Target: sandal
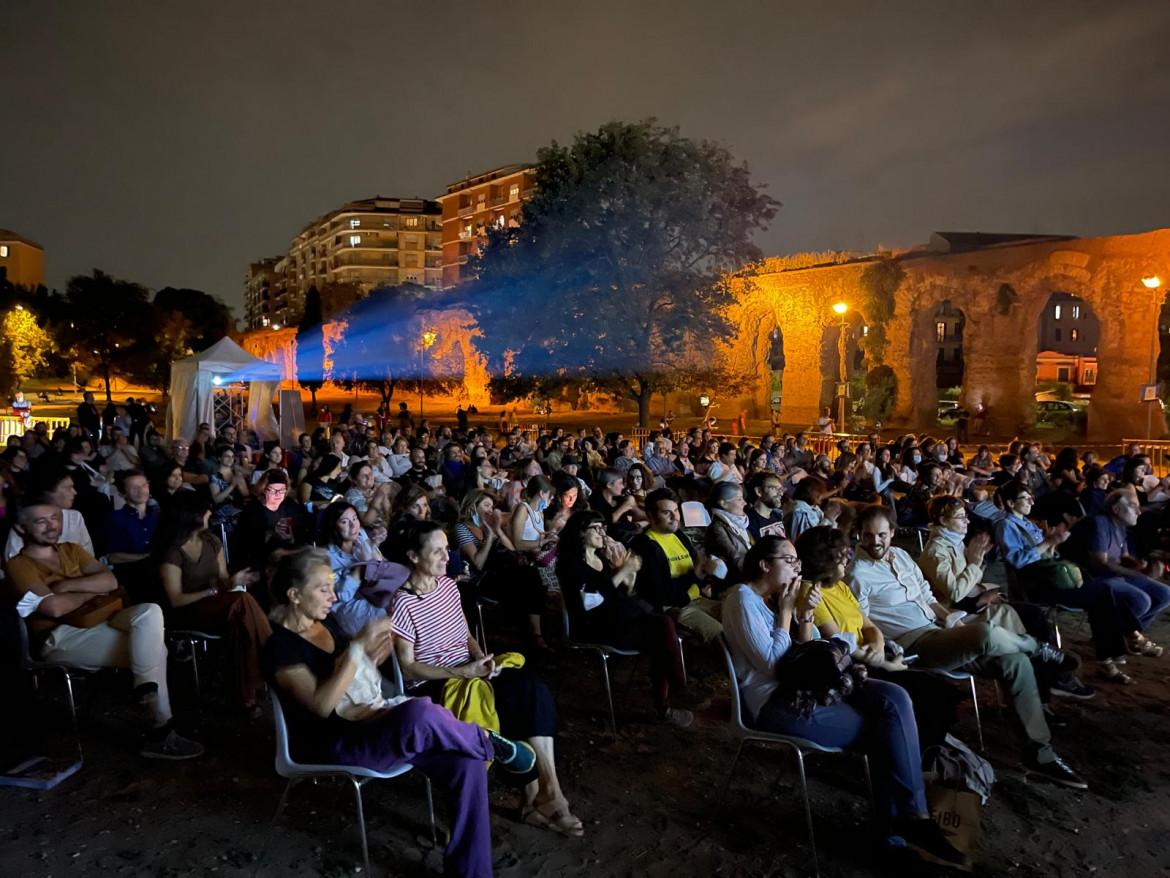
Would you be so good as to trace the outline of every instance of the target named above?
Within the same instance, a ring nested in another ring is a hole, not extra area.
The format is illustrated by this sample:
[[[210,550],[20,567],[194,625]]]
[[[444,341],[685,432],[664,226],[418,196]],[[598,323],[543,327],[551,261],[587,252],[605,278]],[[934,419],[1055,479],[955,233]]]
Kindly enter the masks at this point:
[[[1122,671],[1114,661],[1102,661],[1101,667],[1104,678],[1109,681],[1123,685],[1132,685],[1136,683],[1134,679]]]
[[[1161,656],[1163,652],[1163,648],[1140,633],[1126,639],[1127,648],[1130,654],[1148,656],[1157,658]]]
[[[541,828],[547,829],[558,834],[579,838],[584,836],[584,826],[578,818],[569,812],[567,800],[561,798],[540,806],[526,805],[521,812],[521,818],[524,823]]]

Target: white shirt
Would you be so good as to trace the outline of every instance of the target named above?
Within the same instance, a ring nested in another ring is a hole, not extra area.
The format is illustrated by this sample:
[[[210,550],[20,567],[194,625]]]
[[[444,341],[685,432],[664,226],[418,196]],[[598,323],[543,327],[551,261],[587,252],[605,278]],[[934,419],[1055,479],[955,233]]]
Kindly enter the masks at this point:
[[[393,474],[394,478],[399,478],[411,469],[411,465],[409,453],[405,454],[390,454],[388,458]]]
[[[870,617],[886,636],[895,639],[912,631],[935,625],[937,618],[930,606],[936,602],[929,584],[912,558],[902,549],[891,546],[881,561],[874,560],[864,549],[859,548],[855,557],[847,569],[846,578],[864,614]]]

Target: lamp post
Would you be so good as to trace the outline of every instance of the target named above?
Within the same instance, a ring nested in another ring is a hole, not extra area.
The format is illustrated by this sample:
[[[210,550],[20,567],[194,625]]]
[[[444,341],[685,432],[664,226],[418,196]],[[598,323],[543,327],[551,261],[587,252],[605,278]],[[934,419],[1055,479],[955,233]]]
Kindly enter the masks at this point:
[[[1159,297],[1155,294],[1153,302],[1154,325],[1151,340],[1149,372],[1149,383],[1156,386],[1157,382],[1157,353],[1159,337],[1159,328],[1161,304]],[[1142,278],[1141,282],[1146,289],[1157,290],[1161,287],[1161,278],[1155,275]],[[1152,439],[1152,414],[1154,402],[1158,397],[1147,402],[1147,440]]]
[[[424,360],[425,353],[434,343],[437,337],[436,331],[431,330],[427,330],[422,333],[420,340],[420,364],[419,387],[420,409],[419,413],[420,423],[422,419],[424,411],[423,377],[425,369]]]
[[[846,402],[845,387],[848,379],[847,372],[847,325],[846,314],[848,310],[847,303],[839,302],[832,306],[832,310],[841,318],[838,343],[839,357],[838,412],[838,432],[844,433],[848,432],[845,417]]]

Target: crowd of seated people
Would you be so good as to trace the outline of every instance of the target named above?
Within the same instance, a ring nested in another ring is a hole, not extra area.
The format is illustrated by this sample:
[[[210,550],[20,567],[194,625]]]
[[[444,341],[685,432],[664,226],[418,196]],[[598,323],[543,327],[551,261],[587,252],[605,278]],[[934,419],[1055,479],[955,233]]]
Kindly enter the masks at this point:
[[[1065,449],[1050,462],[1037,444],[1017,443],[996,461],[985,445],[967,461],[956,443],[911,436],[813,447],[805,434],[731,442],[702,428],[637,437],[552,427],[530,431],[371,420],[347,412],[284,447],[229,425],[200,424],[194,435],[165,442],[148,422],[133,438],[118,424],[31,430],[0,455],[6,572],[12,598],[38,657],[130,668],[148,719],[142,755],[170,759],[195,758],[203,749],[174,730],[166,684],[164,629],[203,631],[221,638],[225,701],[254,718],[265,679],[284,698],[297,751],[384,768],[404,759],[436,773],[461,821],[447,856],[469,875],[490,873],[482,763],[494,758],[523,790],[522,820],[565,836],[585,833],[556,771],[554,701],[538,667],[550,649],[543,628],[552,588],[560,589],[575,639],[645,652],[654,713],[668,726],[688,728],[694,715],[678,704],[684,679],[679,633],[729,645],[743,694],[746,721],[830,745],[863,747],[880,767],[885,837],[954,859],[925,816],[919,755],[923,745],[941,740],[956,720],[957,689],[926,670],[961,671],[995,679],[1006,692],[1025,770],[1069,788],[1086,784],[1056,753],[1047,719],[1052,697],[1091,699],[1078,657],[1057,648],[1054,607],[1086,611],[1102,682],[1138,683],[1125,657],[1163,652],[1144,632],[1170,603],[1161,548],[1170,483],[1154,476],[1139,447],[1106,462]],[[777,668],[786,654],[816,640],[835,645],[843,663],[867,667],[870,679],[838,705],[802,712],[788,703],[791,687]],[[496,656],[474,637],[466,620],[481,598],[500,604],[524,647]],[[494,695],[484,735],[425,704],[470,704],[466,684],[474,680]],[[393,651],[414,700],[400,703],[366,684]],[[95,621],[77,614],[109,593],[115,610]],[[1005,582],[985,581],[986,562],[994,555],[1006,565]],[[691,505],[706,506],[700,533],[683,521]],[[906,528],[922,530],[922,544],[893,545]],[[394,717],[368,726],[354,715]]]

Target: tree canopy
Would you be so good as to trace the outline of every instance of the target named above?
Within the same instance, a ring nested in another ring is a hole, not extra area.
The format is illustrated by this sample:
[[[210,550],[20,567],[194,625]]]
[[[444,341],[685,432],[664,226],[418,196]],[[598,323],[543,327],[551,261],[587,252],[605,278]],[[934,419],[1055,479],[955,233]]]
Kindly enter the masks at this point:
[[[316,408],[316,395],[325,382],[324,365],[324,332],[320,293],[316,286],[312,286],[306,294],[303,315],[299,324],[296,339],[296,359],[298,384],[309,390],[313,407]]]
[[[157,310],[165,314],[179,314],[188,322],[190,335],[187,340],[194,351],[204,350],[230,333],[234,327],[231,310],[227,305],[215,297],[199,290],[183,288],[164,287],[154,294],[153,304]],[[165,321],[171,318],[161,318]]]
[[[725,276],[760,258],[751,236],[769,223],[779,206],[721,144],[683,138],[677,129],[649,120],[633,124],[613,122],[592,133],[579,133],[569,147],[553,143],[538,152],[535,197],[525,204],[519,226],[489,228],[485,250],[469,267],[479,275],[468,296],[484,334],[482,345],[493,371],[526,386],[584,379],[619,396],[638,400],[641,423],[646,421],[651,393],[711,378],[714,340],[729,331],[722,311],[732,298]]]

